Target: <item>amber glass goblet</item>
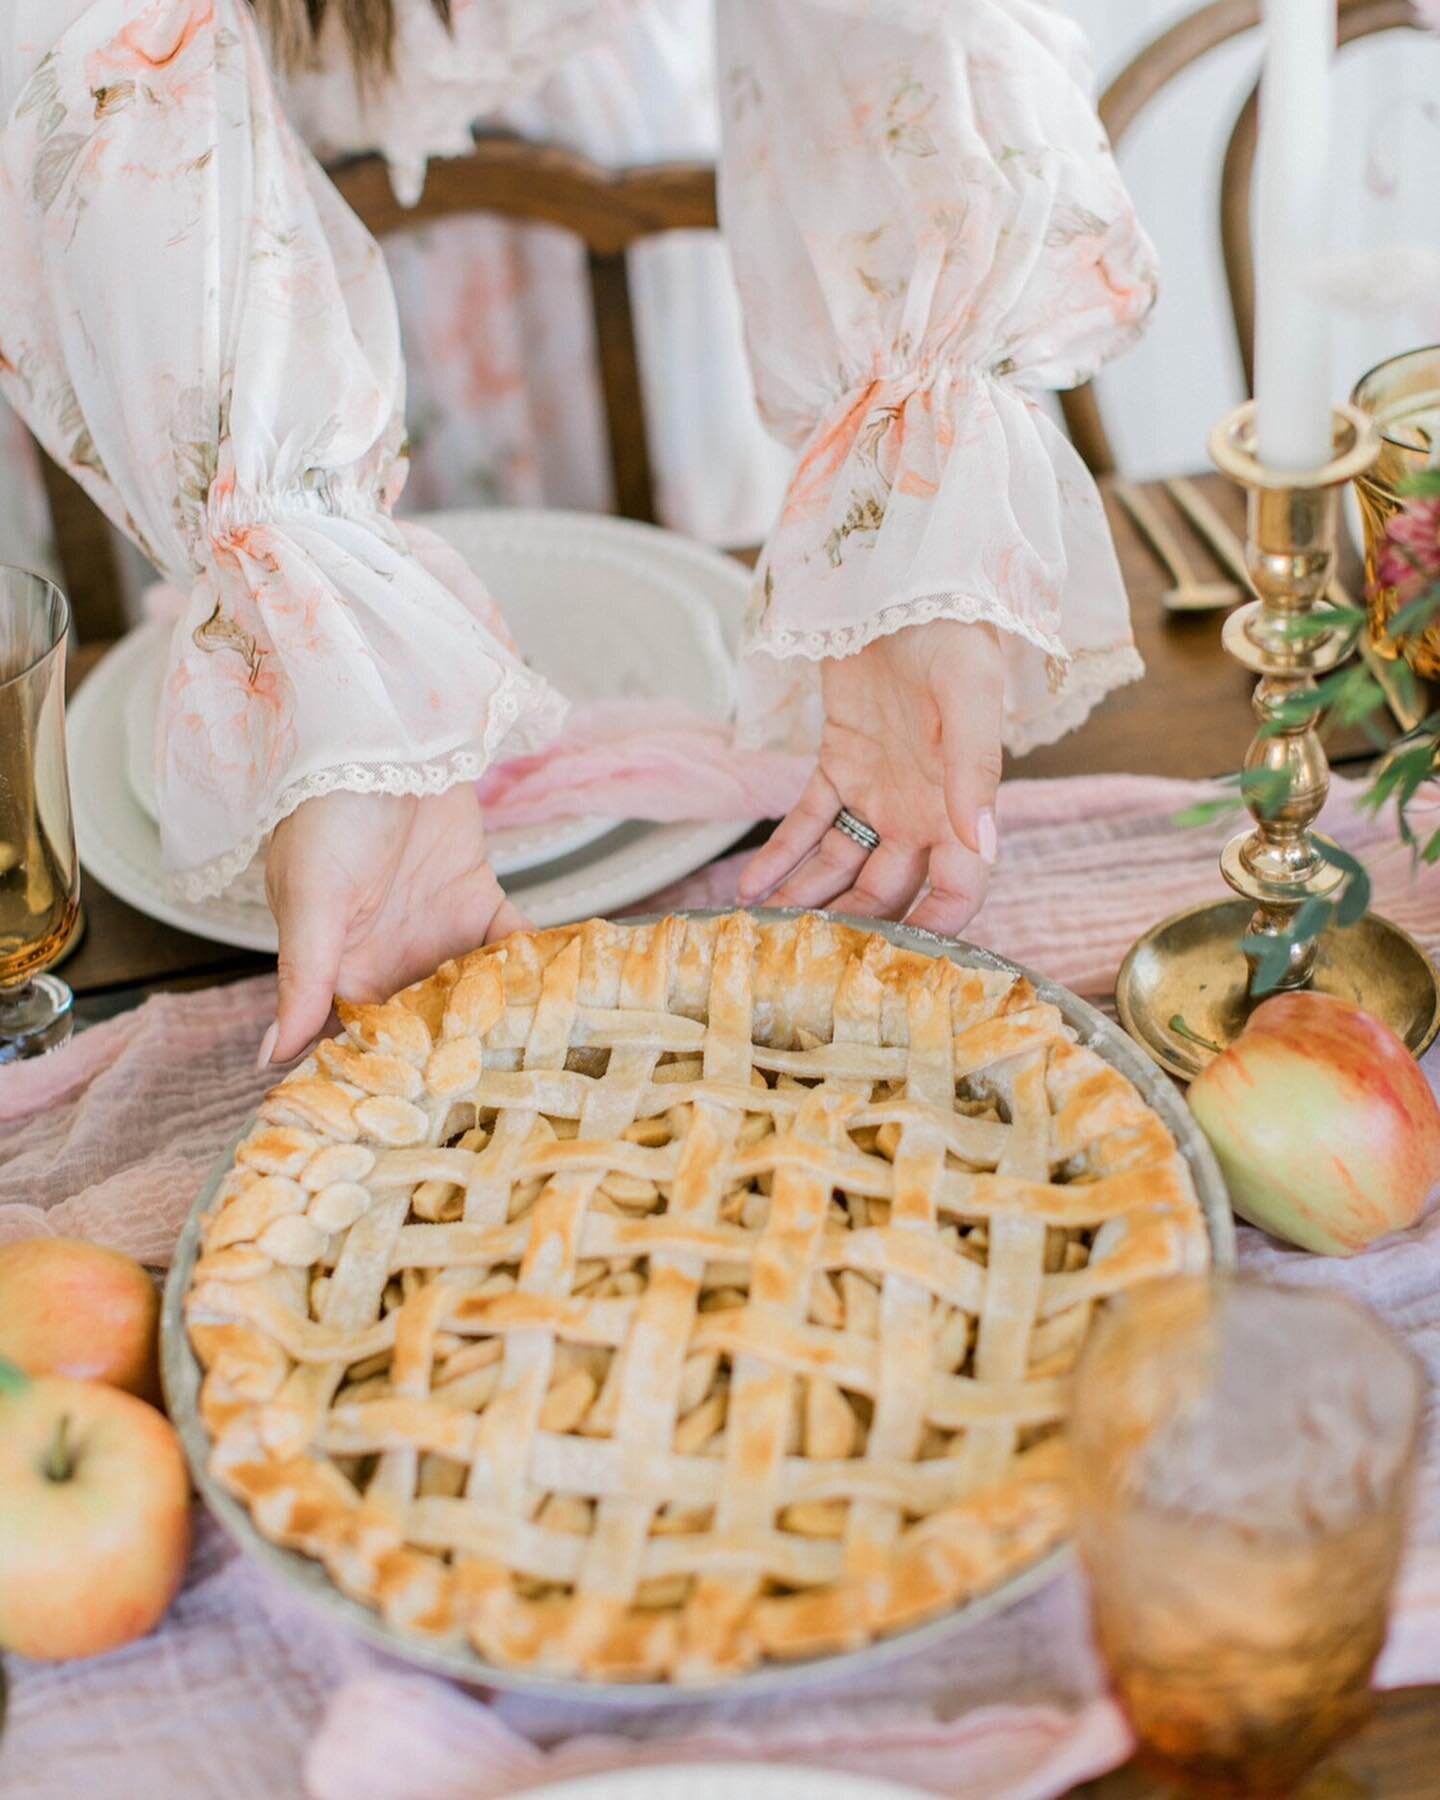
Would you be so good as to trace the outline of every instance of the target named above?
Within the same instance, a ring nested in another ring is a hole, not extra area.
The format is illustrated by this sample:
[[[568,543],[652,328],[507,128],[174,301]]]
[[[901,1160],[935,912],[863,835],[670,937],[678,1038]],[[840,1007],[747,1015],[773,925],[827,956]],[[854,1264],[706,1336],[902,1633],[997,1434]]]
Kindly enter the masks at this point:
[[[0,1065],[56,1047],[70,1034],[72,997],[68,986],[46,970],[62,953],[76,921],[79,895],[79,870],[73,832],[64,738],[64,674],[69,612],[65,598],[51,582],[26,570],[0,564]]]
[[[1384,1639],[1416,1457],[1425,1382],[1416,1361],[1363,1309],[1331,1294],[1251,1283],[1179,1279],[1141,1289],[1111,1306],[1077,1368],[1071,1436],[1076,1471],[1077,1541],[1089,1578],[1096,1639],[1145,1761],[1185,1794],[1225,1797],[1289,1795],[1332,1747],[1370,1714],[1372,1670]]]
[[[1433,684],[1440,676],[1440,624],[1433,623],[1398,644],[1389,634],[1390,620],[1403,605],[1427,584],[1437,556],[1433,541],[1414,550],[1414,577],[1399,588],[1386,584],[1386,570],[1396,559],[1387,556],[1388,534],[1405,503],[1407,482],[1434,469],[1440,449],[1440,345],[1432,345],[1394,357],[1370,370],[1355,386],[1351,401],[1373,419],[1379,433],[1380,451],[1375,463],[1353,483],[1363,523],[1370,642],[1379,655],[1393,661],[1402,654],[1418,677]]]

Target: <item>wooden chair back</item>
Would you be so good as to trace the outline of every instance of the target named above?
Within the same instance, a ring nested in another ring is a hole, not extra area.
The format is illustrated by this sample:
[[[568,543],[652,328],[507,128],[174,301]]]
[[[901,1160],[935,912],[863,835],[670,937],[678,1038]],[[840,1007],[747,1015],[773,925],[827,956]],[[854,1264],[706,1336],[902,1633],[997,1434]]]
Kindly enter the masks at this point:
[[[482,212],[565,228],[581,238],[586,250],[616,512],[641,521],[654,521],[656,506],[627,264],[630,246],[665,231],[715,229],[717,224],[715,171],[710,164],[668,164],[610,171],[567,151],[506,136],[480,137],[468,157],[432,161],[420,204],[406,208],[395,199],[384,161],[372,155],[340,164],[330,171],[341,193],[377,239],[460,214]],[[110,525],[84,492],[42,452],[41,456],[63,584],[71,600],[77,640],[115,637],[125,629],[119,569]]]
[[[77,483],[53,461],[33,438],[50,513],[53,543],[61,586],[69,602],[71,613],[71,644],[108,640],[121,636],[127,628],[117,536],[104,514]]]
[[[1139,114],[1180,75],[1217,47],[1261,25],[1261,0],[1214,0],[1178,21],[1144,48],[1111,83],[1099,102],[1099,112],[1113,146],[1118,147]],[[1242,105],[1229,137],[1222,172],[1219,221],[1230,304],[1248,390],[1253,391],[1255,292],[1250,216],[1250,199],[1258,133],[1258,81]],[[1092,385],[1087,384],[1060,396],[1068,432],[1089,468],[1097,475],[1114,473],[1116,463]],[[1409,0],[1338,0],[1338,40],[1342,47],[1364,37],[1394,29],[1425,27]]]
[[[616,512],[625,517],[654,523],[656,509],[626,255],[641,240],[672,230],[713,230],[718,226],[714,167],[705,163],[670,164],[610,170],[570,152],[508,136],[484,136],[467,157],[431,162],[421,202],[415,208],[403,208],[394,198],[385,164],[371,156],[330,171],[341,193],[377,238],[453,215],[480,212],[560,227],[578,236],[585,245]]]

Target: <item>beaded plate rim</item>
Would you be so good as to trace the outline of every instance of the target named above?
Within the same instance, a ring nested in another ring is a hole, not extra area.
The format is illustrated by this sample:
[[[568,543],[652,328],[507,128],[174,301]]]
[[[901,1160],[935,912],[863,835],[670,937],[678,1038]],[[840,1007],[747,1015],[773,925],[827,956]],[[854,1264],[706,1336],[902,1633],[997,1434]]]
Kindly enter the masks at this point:
[[[389,1655],[472,1686],[500,1688],[538,1698],[642,1709],[712,1699],[716,1693],[756,1696],[841,1682],[932,1648],[1035,1592],[1067,1565],[1071,1549],[1065,1543],[989,1591],[922,1624],[849,1650],[786,1664],[771,1663],[719,1683],[688,1685],[668,1682],[604,1683],[591,1679],[542,1676],[488,1662],[471,1648],[433,1645],[393,1629],[372,1608],[343,1594],[320,1563],[301,1552],[284,1549],[262,1536],[244,1503],[225,1491],[208,1471],[212,1442],[200,1416],[198,1401],[202,1370],[186,1332],[183,1307],[200,1247],[201,1229],[234,1162],[235,1150],[256,1123],[252,1112],[217,1161],[183,1226],[165,1284],[160,1329],[161,1378],[167,1409],[181,1441],[193,1482],[210,1513],[239,1548],[306,1604],[317,1608],[339,1627]],[[1040,1001],[1054,1005],[1085,1045],[1125,1076],[1167,1127],[1190,1170],[1208,1233],[1213,1266],[1234,1264],[1234,1226],[1225,1184],[1207,1143],[1170,1078],[1118,1025],[1072,991],[1024,966],[989,950],[901,924],[826,912],[835,922],[878,934],[898,947],[972,968],[1003,972],[1030,980]],[[753,908],[759,922],[798,919],[808,909]],[[726,916],[733,908],[683,910],[677,916],[705,920]],[[617,918],[624,927],[654,924],[665,915],[652,913]]]

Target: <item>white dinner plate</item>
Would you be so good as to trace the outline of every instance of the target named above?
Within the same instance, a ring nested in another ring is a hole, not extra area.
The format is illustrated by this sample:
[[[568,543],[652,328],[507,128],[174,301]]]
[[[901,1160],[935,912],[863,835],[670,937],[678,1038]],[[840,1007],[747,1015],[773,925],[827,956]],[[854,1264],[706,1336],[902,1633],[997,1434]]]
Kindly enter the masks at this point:
[[[616,1770],[528,1790],[535,1800],[922,1800],[922,1790],[859,1776],[804,1767],[751,1764],[688,1764],[646,1769]]]
[[[127,782],[146,817],[158,826],[158,803],[152,752],[154,724],[160,713],[167,648],[171,629],[167,621],[149,621],[133,629],[109,654],[101,691],[97,697],[105,717],[89,742],[98,754],[111,755],[111,739],[118,710]],[[488,837],[493,867],[505,879],[564,855],[600,838],[618,822],[611,818],[582,817],[526,826],[496,828]],[[261,873],[258,863],[237,882],[234,896],[250,906],[263,906]],[[93,779],[94,770],[77,771],[77,779]]]
[[[606,543],[585,514],[459,512],[430,515],[427,522],[466,556],[498,599],[526,661],[574,703],[608,699],[674,699],[709,717],[729,717],[734,705],[734,662],[711,604],[686,581],[666,570],[649,540]],[[158,822],[152,739],[161,704],[170,624],[154,620],[137,628],[125,639],[123,669],[111,671],[116,693],[123,695],[123,733],[127,778],[145,813]],[[489,839],[493,867],[504,878],[549,862],[605,835],[618,821],[584,817],[494,830]],[[566,564],[583,555],[583,576],[578,589],[570,587]]]
[[[431,514],[424,521],[456,546],[496,594],[525,657],[572,700],[667,698],[714,718],[733,713],[736,657],[749,576],[733,559],[660,528],[592,515],[545,511],[478,510]],[[166,627],[152,623],[136,629],[100,662],[72,701],[67,724],[76,831],[82,862],[99,881],[137,909],[197,935],[261,951],[275,949],[274,924],[254,875],[215,900],[197,904],[174,898],[164,880],[143,720],[154,704]],[[622,908],[698,868],[743,835],[751,821],[671,825],[586,819],[494,833],[491,846],[511,897],[539,925]]]
[[[115,696],[123,707],[121,725],[127,782],[147,817],[158,824],[158,802],[153,757],[153,732],[161,709],[166,658],[171,629],[168,621],[154,620],[134,628],[110,654],[118,661],[108,672]],[[488,838],[493,866],[500,877],[510,877],[561,856],[601,837],[617,823],[614,819],[581,817],[527,826],[494,828]],[[260,900],[259,869],[250,871],[241,892],[250,900]]]

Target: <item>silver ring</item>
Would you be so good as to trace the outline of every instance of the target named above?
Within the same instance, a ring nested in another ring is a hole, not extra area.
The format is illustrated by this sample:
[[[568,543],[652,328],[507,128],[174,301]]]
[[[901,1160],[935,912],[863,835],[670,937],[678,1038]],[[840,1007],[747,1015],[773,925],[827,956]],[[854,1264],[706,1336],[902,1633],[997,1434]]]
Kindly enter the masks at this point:
[[[833,827],[848,837],[868,852],[873,852],[881,843],[880,835],[868,824],[854,814],[846,807],[842,806],[833,822]]]

